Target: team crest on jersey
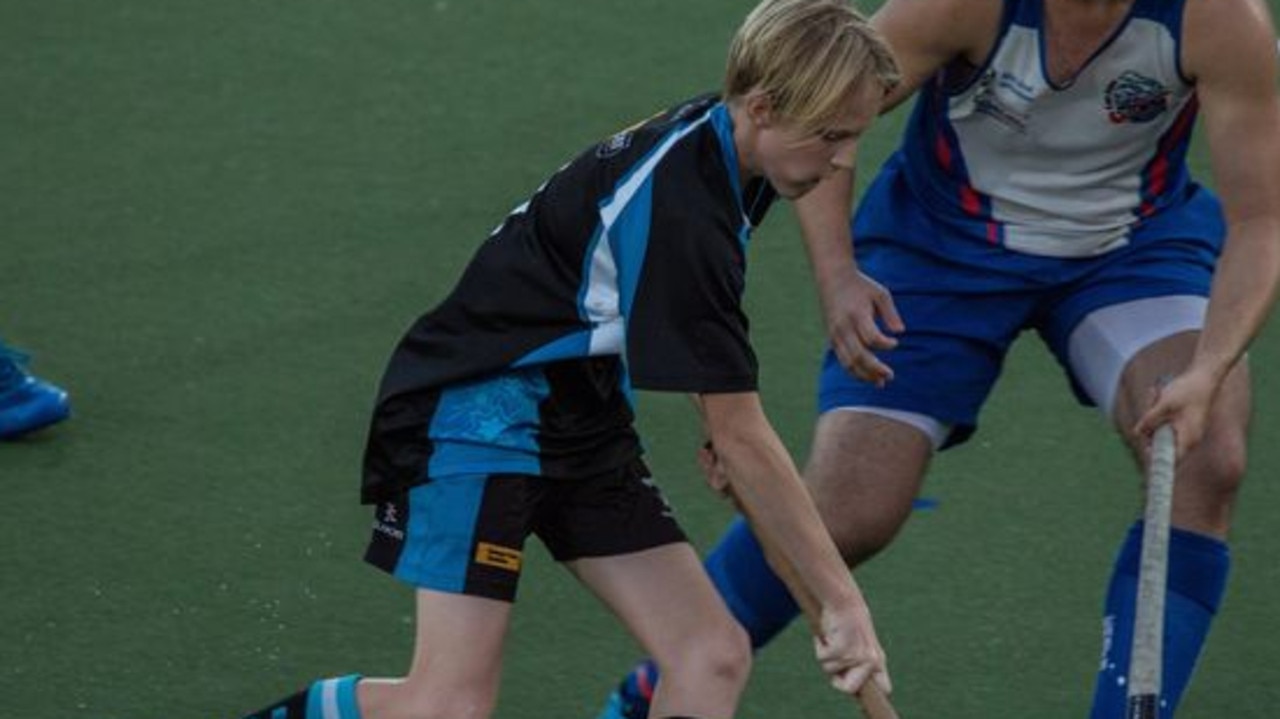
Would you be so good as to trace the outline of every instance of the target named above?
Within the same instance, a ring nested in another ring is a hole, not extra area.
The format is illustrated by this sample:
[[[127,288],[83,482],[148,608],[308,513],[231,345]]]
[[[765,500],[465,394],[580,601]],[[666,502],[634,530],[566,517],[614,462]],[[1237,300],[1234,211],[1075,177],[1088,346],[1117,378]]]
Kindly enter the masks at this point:
[[[1132,71],[1126,71],[1109,83],[1105,91],[1105,107],[1111,122],[1117,124],[1150,122],[1168,110],[1170,90],[1156,80]]]
[[[629,131],[623,131],[612,136],[604,141],[597,147],[596,156],[601,159],[606,159],[614,156],[620,153],[630,146],[633,137],[633,133]]]

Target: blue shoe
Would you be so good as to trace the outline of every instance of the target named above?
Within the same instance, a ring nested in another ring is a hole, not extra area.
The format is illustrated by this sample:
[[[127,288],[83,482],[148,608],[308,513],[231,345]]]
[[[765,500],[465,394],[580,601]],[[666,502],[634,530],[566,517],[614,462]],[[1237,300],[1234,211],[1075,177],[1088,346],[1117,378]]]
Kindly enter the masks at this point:
[[[0,439],[13,439],[64,420],[71,414],[67,393],[62,389],[29,374],[24,367],[26,356],[0,346]]]
[[[645,719],[648,715],[657,676],[656,666],[650,661],[645,661],[636,667],[609,696],[605,706],[596,719]]]

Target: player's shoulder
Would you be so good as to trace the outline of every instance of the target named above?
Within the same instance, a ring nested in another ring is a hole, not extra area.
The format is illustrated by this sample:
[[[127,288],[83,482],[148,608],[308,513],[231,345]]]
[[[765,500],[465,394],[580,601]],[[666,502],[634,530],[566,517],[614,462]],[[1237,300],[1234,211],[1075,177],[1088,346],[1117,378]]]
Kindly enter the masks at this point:
[[[703,116],[712,110],[719,101],[719,97],[713,93],[708,93],[670,107],[620,130],[601,141],[595,148],[594,153],[597,158],[605,160],[614,158],[627,159],[634,156],[643,156],[657,143],[682,126]]]
[[[1247,70],[1251,65],[1273,64],[1275,60],[1275,29],[1266,0],[1185,0],[1182,34],[1184,70],[1192,80],[1207,73],[1232,74]]]
[[[915,64],[924,63],[927,75],[932,66],[962,57],[973,63],[980,63],[992,46],[1017,0],[887,0],[873,16],[873,21],[910,72]]]

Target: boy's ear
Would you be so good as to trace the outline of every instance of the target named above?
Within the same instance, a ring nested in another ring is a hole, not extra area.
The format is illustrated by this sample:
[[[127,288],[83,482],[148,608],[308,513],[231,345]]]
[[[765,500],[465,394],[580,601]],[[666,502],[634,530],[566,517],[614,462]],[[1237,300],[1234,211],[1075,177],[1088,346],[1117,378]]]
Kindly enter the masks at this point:
[[[768,93],[760,90],[752,90],[745,98],[745,108],[748,119],[759,128],[766,128],[772,125],[774,120],[773,113],[772,99]]]

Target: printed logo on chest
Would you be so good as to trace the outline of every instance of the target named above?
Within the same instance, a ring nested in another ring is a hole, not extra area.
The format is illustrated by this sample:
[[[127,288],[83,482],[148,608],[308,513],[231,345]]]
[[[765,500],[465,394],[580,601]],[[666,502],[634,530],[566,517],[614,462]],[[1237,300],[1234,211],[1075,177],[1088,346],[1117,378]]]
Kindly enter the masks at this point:
[[[1108,119],[1115,124],[1151,122],[1169,109],[1170,90],[1158,81],[1133,71],[1126,71],[1110,82],[1105,89],[1104,106],[1108,114]]]

